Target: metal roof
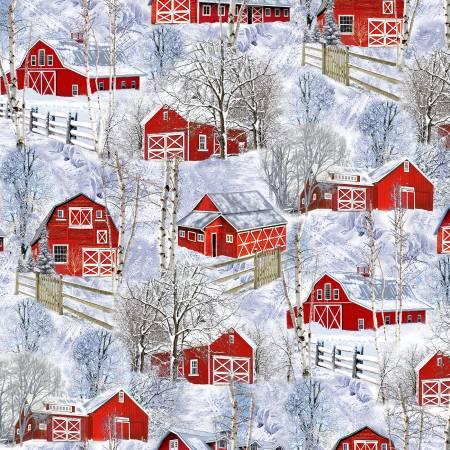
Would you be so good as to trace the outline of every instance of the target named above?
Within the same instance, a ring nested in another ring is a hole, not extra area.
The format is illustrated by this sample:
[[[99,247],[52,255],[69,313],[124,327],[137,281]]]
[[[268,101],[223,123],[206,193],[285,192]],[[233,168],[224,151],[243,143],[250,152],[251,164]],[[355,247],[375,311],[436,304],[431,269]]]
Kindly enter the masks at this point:
[[[230,214],[225,214],[224,217],[236,230],[240,231],[271,226],[279,225],[283,225],[287,223],[285,219],[277,212],[274,209],[268,210]]]
[[[191,228],[202,229],[214,220],[219,217],[220,217],[220,213],[213,213],[197,211],[193,211],[177,222],[177,226],[183,226]]]
[[[272,205],[257,191],[240,191],[242,192],[219,193],[207,193],[208,196],[213,202],[220,212],[224,214],[239,213],[264,210],[273,209]]]

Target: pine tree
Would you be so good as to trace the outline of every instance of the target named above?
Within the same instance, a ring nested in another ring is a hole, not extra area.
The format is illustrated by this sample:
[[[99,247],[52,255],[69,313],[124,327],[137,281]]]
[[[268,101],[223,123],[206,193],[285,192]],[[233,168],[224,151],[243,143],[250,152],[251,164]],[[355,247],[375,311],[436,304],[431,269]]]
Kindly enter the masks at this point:
[[[36,271],[42,274],[54,274],[54,263],[53,258],[49,250],[48,243],[48,237],[46,229],[44,229],[41,234],[39,244],[39,252],[36,264]]]
[[[322,34],[319,27],[317,23],[316,23],[312,31],[311,36],[311,41],[316,43],[320,42],[322,38]]]
[[[334,16],[334,0],[329,0],[327,8],[325,14],[325,21],[322,32],[323,38],[327,45],[340,45],[340,34],[339,29],[335,21]]]
[[[36,263],[34,259],[33,258],[32,253],[30,252],[27,259],[24,267],[26,272],[34,272],[36,267]]]

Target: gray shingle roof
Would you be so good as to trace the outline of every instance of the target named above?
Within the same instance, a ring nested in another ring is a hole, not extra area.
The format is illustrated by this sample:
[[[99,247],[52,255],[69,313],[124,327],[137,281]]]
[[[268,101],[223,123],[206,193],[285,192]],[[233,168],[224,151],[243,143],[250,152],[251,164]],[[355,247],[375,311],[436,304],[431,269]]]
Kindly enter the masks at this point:
[[[237,230],[246,230],[251,229],[271,226],[285,224],[286,220],[278,213],[274,209],[268,210],[250,212],[231,214],[227,214],[223,217]]]
[[[220,211],[221,213],[225,214],[238,213],[271,209],[273,209],[272,205],[257,191],[245,191],[243,192],[219,193],[214,193],[208,194],[208,196]]]
[[[221,215],[217,213],[212,213],[197,211],[193,211],[177,222],[177,226],[183,226],[191,228],[202,229]]]
[[[448,214],[450,213],[450,205],[443,213],[438,222],[438,224],[434,232],[434,235],[438,235],[437,234],[443,222],[447,215]],[[1,231],[0,234],[1,236]]]

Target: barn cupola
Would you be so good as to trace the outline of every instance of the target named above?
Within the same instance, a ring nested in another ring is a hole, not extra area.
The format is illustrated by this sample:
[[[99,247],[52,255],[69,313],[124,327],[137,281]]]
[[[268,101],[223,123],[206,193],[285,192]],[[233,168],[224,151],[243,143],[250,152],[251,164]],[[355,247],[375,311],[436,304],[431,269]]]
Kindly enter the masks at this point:
[[[78,43],[83,43],[84,41],[84,33],[82,32],[71,32],[71,39]]]
[[[362,276],[367,277],[369,276],[369,268],[367,264],[365,263],[359,263],[361,264],[357,264],[356,269],[357,267],[357,273]]]

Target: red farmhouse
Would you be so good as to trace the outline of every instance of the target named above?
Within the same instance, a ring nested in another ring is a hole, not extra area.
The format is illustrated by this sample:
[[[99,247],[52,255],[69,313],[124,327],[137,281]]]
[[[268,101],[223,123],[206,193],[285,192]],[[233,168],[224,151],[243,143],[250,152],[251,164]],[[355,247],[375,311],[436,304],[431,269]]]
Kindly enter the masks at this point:
[[[279,248],[286,250],[286,220],[256,191],[206,194],[194,208],[192,212],[177,222],[178,228],[178,245],[211,257],[224,256],[234,258],[240,258],[260,251]]]
[[[79,194],[54,206],[39,227],[31,243],[33,255],[36,259],[39,252],[39,244],[44,228],[48,234],[48,244],[54,260],[56,272],[62,275],[81,276],[111,276],[113,272],[117,248],[118,232],[116,227],[105,207],[83,194]]]
[[[82,95],[87,95],[87,75],[85,63],[83,44],[76,39],[40,39],[31,46],[17,70],[18,85],[19,89],[29,88],[43,95],[52,95],[68,97]],[[89,72],[90,84],[92,92],[109,90],[110,78],[109,51],[107,45],[101,44],[91,48],[89,58],[90,68]],[[119,62],[116,67],[115,89],[139,89],[140,78],[145,73]],[[0,78],[0,94],[6,94],[4,83]]]
[[[309,190],[309,210],[320,209],[330,209],[334,211],[364,211],[368,209],[393,210],[397,204],[407,209],[422,209],[430,211],[433,209],[433,194],[434,188],[432,183],[426,175],[408,159],[402,159],[389,162],[379,168],[368,173],[362,170],[335,166],[318,175],[313,189]],[[305,213],[305,189],[300,196],[300,210]]]
[[[209,344],[197,347],[185,349],[177,372],[188,381],[194,384],[222,384],[227,383],[232,379],[237,382],[252,384],[254,381],[254,359],[255,345],[249,338],[240,333],[235,330],[230,330]],[[152,355],[151,360],[152,367],[157,368],[160,376],[168,376],[170,371],[169,366],[169,353],[160,353]]]
[[[437,237],[437,253],[450,254],[450,205],[443,215],[434,233]]]
[[[372,47],[395,46],[399,42],[403,17],[404,7],[404,0],[334,0],[334,14],[335,20],[338,25],[341,35],[341,42],[345,45],[367,47]],[[322,29],[325,19],[325,14],[328,3],[328,0],[324,0],[318,12],[317,19],[319,28]]]
[[[52,442],[70,441],[72,442],[93,440],[94,441],[104,441],[113,437],[117,439],[147,441],[148,435],[148,414],[123,388],[117,388],[105,392],[94,398],[83,403],[75,401],[58,400],[45,402],[33,409],[31,417],[27,422],[24,440],[40,439]],[[19,420],[15,424],[16,436],[16,442],[19,442]]]
[[[229,450],[229,443],[226,433],[210,433],[201,431],[189,430],[171,430],[166,433],[157,446],[157,450]]]
[[[351,331],[370,329],[374,328],[371,300],[371,293],[370,282],[367,276],[366,268],[359,266],[358,273],[341,273],[325,274],[318,279],[303,304],[304,310],[305,323],[315,322],[328,329],[339,329]],[[397,283],[395,279],[387,278],[383,279],[375,279],[377,320],[378,326],[396,324],[396,313]],[[410,287],[405,285],[403,292],[403,310],[401,316],[401,323],[425,323],[427,310],[431,309],[428,305],[416,299]],[[292,328],[291,316],[288,310],[287,315],[288,328]],[[384,292],[383,310],[381,303]]]
[[[4,252],[5,248],[5,239],[6,235],[0,228],[0,252]]]
[[[209,23],[227,22],[230,0],[151,0],[151,23],[158,24]],[[254,0],[249,0],[246,5],[242,15],[242,23],[249,24],[254,24],[274,22],[289,22],[291,3],[286,0],[274,0],[270,1]],[[243,1],[236,1],[236,13],[239,13]]]
[[[220,151],[216,128],[212,125],[193,122],[184,118],[174,110],[164,106],[149,114],[142,122],[144,130],[144,141],[143,145],[144,159],[151,159],[180,158],[187,161],[197,161],[207,159],[214,155],[219,155]],[[227,135],[227,155],[236,155],[247,150],[247,136],[245,131],[241,129],[229,129]]]
[[[418,365],[416,369],[418,376],[418,386],[417,388],[418,402],[420,406],[430,405],[441,406],[450,404],[450,358],[439,351],[432,355],[427,357]]]
[[[331,450],[395,450],[394,444],[390,439],[375,431],[371,428],[366,426],[340,439]]]

